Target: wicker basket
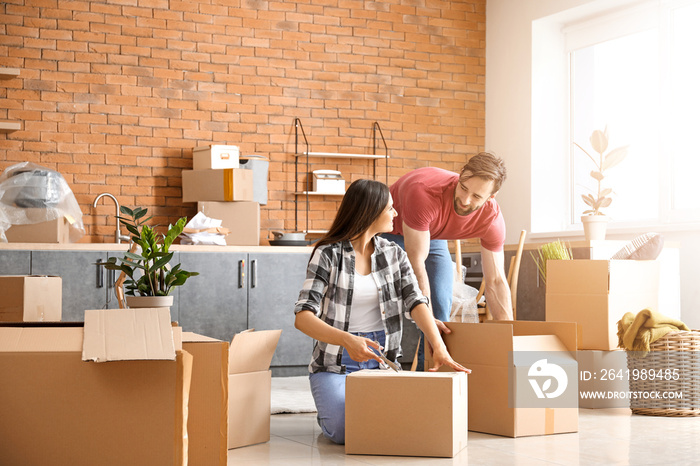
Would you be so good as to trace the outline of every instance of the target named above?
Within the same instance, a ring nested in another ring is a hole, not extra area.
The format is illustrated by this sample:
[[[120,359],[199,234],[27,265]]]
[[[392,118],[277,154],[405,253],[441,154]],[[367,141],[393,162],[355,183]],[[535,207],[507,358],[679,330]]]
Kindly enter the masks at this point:
[[[671,333],[651,344],[649,353],[642,358],[638,353],[628,352],[627,356],[630,396],[630,406],[634,414],[665,416],[700,416],[700,331],[692,330]],[[658,396],[664,393],[671,394],[666,397]],[[682,398],[674,397],[678,393],[682,393]]]

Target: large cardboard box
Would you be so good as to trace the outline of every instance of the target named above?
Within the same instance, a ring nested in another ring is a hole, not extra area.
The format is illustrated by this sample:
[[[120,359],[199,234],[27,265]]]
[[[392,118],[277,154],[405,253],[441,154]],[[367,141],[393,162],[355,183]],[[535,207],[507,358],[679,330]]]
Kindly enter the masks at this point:
[[[189,466],[207,466],[216,465],[225,466],[227,462],[228,391],[229,343],[193,333],[183,332],[183,349],[193,356],[193,365],[189,401],[188,427],[189,449]]]
[[[183,465],[187,463],[187,412],[192,356],[178,348],[173,360],[129,360],[98,363],[83,361],[81,355],[84,349],[84,334],[89,331],[80,324],[25,324],[0,325],[0,439],[0,463],[11,465],[41,466],[49,464],[58,466],[127,465]],[[142,335],[142,344],[136,341],[133,346],[148,346],[152,336]]]
[[[438,373],[378,370],[364,370],[347,375],[346,381],[346,419],[345,454],[410,456],[453,457],[467,445],[467,373],[445,372]]]
[[[227,245],[236,245],[245,246],[252,245],[256,246],[260,244],[260,205],[256,202],[220,202],[206,201],[204,202],[198,202],[197,210],[203,212],[207,217],[222,220],[222,227],[228,228],[231,232],[225,237]]]
[[[56,219],[30,224],[18,225],[14,225],[7,229],[5,233],[7,241],[13,243],[69,243],[70,223],[66,217],[60,217]]]
[[[0,277],[0,322],[45,322],[60,321],[62,313],[62,281],[60,277],[31,275],[20,275],[14,276],[9,275]]]
[[[269,367],[282,330],[255,331],[251,329],[235,335],[230,346],[229,365],[228,370],[229,376],[229,402],[228,413],[229,417],[228,448],[230,449],[270,441],[271,389],[271,373]]]
[[[239,168],[231,168],[218,170],[182,170],[182,184],[183,202],[212,201],[253,201],[253,171]]]
[[[239,168],[239,156],[240,152],[238,146],[226,145],[211,145],[196,147],[193,151],[193,170],[235,168]]]
[[[637,313],[646,308],[658,309],[659,299],[659,264],[655,261],[601,260],[551,260],[547,265],[546,306],[546,322],[576,322],[578,326],[578,349],[587,350],[613,350],[617,348],[618,342],[616,324],[626,312]]]
[[[449,352],[456,361],[473,371],[469,376],[469,430],[511,437],[515,437],[574,432],[578,431],[578,418],[577,365],[574,354],[576,347],[576,324],[520,321],[488,321],[484,323],[445,323],[452,332],[443,336]],[[549,367],[555,363],[567,376],[557,377],[545,377],[538,375],[539,361],[546,359],[544,366]],[[431,367],[432,361],[428,351],[426,357],[426,367]],[[557,391],[562,386],[566,388],[563,393],[557,395]]]
[[[607,408],[630,408],[629,391],[629,383],[627,369],[627,353],[622,350],[609,351],[589,350],[579,350],[576,354],[579,367],[579,407],[592,409]]]

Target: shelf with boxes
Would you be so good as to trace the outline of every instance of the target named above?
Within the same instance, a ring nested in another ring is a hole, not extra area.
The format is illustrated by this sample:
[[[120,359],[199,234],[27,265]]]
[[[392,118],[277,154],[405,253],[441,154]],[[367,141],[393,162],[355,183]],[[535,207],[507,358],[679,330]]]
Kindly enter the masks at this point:
[[[193,148],[193,169],[182,171],[182,202],[197,202],[197,211],[211,218],[222,220],[222,226],[231,231],[226,237],[226,245],[249,246],[256,246],[260,244],[260,205],[267,205],[267,183],[269,162],[267,158],[258,155],[242,156],[238,147],[229,145],[210,145]]]
[[[7,121],[0,121],[0,133],[8,133],[16,131],[21,129],[21,125],[19,122]],[[6,80],[15,78],[19,77],[20,72],[20,68],[0,68],[0,80]]]
[[[372,160],[373,180],[377,178],[377,160],[385,159],[385,181],[388,185],[388,147],[378,122],[372,122],[372,154],[328,152],[311,152],[309,143],[300,119],[296,117],[294,121],[295,129],[295,190],[294,194],[295,214],[295,231],[299,232],[299,210],[300,198],[304,198],[305,210],[305,228],[303,232],[309,234],[324,234],[325,230],[310,230],[309,225],[309,209],[310,201],[309,196],[343,196],[345,191],[345,181],[342,177],[341,172],[336,170],[318,170],[310,171],[309,158],[324,159],[349,159]],[[300,181],[299,162],[303,158],[306,166],[306,173],[312,177],[312,189],[308,190],[308,180],[307,189],[297,190],[299,184],[304,182]],[[377,154],[378,135],[384,147],[384,155]],[[300,151],[301,142],[305,145],[306,150]]]

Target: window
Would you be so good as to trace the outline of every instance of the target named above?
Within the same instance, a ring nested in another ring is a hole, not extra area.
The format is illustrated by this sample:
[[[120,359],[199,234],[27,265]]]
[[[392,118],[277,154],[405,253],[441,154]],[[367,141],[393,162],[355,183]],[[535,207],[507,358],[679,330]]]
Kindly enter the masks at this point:
[[[537,38],[538,27],[533,24],[533,116],[538,106],[536,99],[549,98],[559,101],[558,116],[569,123],[558,143],[543,142],[544,132],[537,126],[552,125],[558,111],[542,119],[533,119],[533,186],[546,182],[540,171],[548,165],[563,175],[565,181],[554,185],[563,201],[554,212],[533,209],[532,231],[553,231],[557,224],[545,216],[555,214],[560,220],[558,229],[580,229],[580,215],[587,207],[581,197],[598,187],[591,175],[594,165],[587,155],[573,144],[577,143],[596,157],[589,141],[592,131],[607,129],[609,137],[608,150],[629,144],[628,156],[621,163],[606,172],[603,187],[613,188],[613,203],[603,211],[611,218],[611,227],[653,227],[700,221],[700,140],[694,136],[700,124],[700,0],[662,0],[640,3],[624,10],[588,15],[584,19],[569,15],[554,28],[550,22],[545,37],[551,41],[554,29],[562,46],[558,49]],[[552,86],[542,86],[543,80],[550,80],[557,66],[565,69],[558,74],[565,82],[558,93]],[[562,162],[556,159],[560,153],[568,154],[568,159]],[[537,52],[536,47],[551,51],[548,55],[541,50]],[[549,58],[546,66],[541,56]]]

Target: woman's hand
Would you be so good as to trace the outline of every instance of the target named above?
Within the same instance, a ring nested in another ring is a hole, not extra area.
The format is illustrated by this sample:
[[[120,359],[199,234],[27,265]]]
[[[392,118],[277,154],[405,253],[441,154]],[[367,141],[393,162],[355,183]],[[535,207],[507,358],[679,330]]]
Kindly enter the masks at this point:
[[[378,342],[372,340],[347,333],[345,339],[343,346],[352,360],[359,362],[365,362],[372,359],[382,363],[381,358],[370,348],[373,348],[380,352],[383,349]]]
[[[471,370],[466,368],[460,364],[454,361],[448,352],[445,346],[441,344],[437,349],[433,348],[433,359],[434,363],[433,367],[429,368],[428,371],[433,372],[437,371],[440,367],[444,365],[451,368],[456,371],[471,373]]]

